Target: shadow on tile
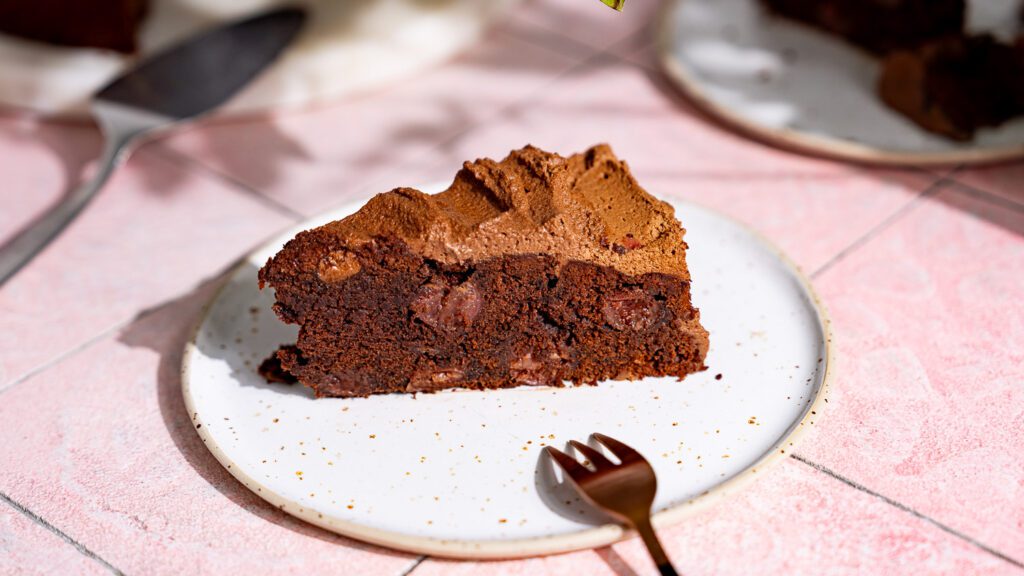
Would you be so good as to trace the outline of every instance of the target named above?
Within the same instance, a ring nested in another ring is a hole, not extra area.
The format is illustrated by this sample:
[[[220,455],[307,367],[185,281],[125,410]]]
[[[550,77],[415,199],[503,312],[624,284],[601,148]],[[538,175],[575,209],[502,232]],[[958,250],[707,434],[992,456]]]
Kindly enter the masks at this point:
[[[61,165],[65,187],[60,196],[66,195],[92,175],[96,169],[95,163],[100,157],[103,147],[103,138],[95,124],[91,120],[73,121],[50,120],[27,114],[13,117],[9,111],[0,110],[0,119],[12,119],[22,128],[13,132],[19,139],[39,144],[50,150],[53,156]],[[182,172],[170,178],[165,174],[154,180],[148,170],[138,170],[139,177],[145,184],[141,189],[158,194],[168,194],[179,188],[185,177]],[[146,152],[153,140],[144,139],[138,142],[131,152],[129,160],[137,154]],[[116,178],[127,166],[122,166],[111,178]],[[161,134],[154,139],[158,140],[166,136]],[[168,132],[167,136],[176,132]]]
[[[283,177],[283,167],[287,162],[297,160],[310,160],[310,156],[301,143],[281,130],[276,123],[273,115],[259,115],[232,119],[216,119],[187,126],[153,142],[153,146],[158,149],[168,147],[167,141],[180,137],[197,139],[196,150],[188,152],[188,156],[229,176],[244,174],[246,184],[258,190],[269,188]],[[215,137],[222,131],[230,131],[235,127],[241,127],[245,133],[243,139]]]
[[[606,563],[609,569],[617,576],[638,576],[639,573],[632,568],[615,550],[612,546],[595,549],[594,552],[602,561]]]
[[[281,198],[327,196],[337,192],[326,187],[351,189],[377,174],[453,138],[535,93],[577,63],[582,56],[570,57],[531,44],[508,33],[492,30],[477,44],[442,66],[429,69],[381,88],[330,101],[264,115],[227,119],[213,119],[161,144],[248,185],[262,193]],[[314,198],[312,208],[326,203]]]
[[[951,182],[944,185],[931,197],[948,207],[958,210],[966,216],[982,220],[1018,236],[1024,236],[1024,205],[1014,203],[1013,201],[986,193],[980,193],[970,188],[965,187],[955,182]]]
[[[96,163],[102,152],[103,140],[97,128],[91,122],[73,123],[53,122],[27,117],[17,121],[23,128],[12,132],[21,140],[46,148],[61,166],[63,189],[48,191],[53,193],[54,203],[48,206],[33,219],[22,224],[18,231],[30,228],[54,205],[90,178],[97,169]],[[135,157],[147,154],[148,142],[142,141],[132,152],[127,163],[116,171],[101,190],[100,195],[110,186],[112,180],[124,177],[124,172],[129,171],[142,182],[142,186],[132,186],[136,189],[159,195],[171,195],[184,184],[187,174],[181,170],[145,170],[145,161],[141,162]],[[22,194],[39,193],[39,191],[23,190]]]
[[[119,335],[118,340],[127,346],[152,350],[161,356],[157,371],[157,391],[160,416],[174,444],[197,475],[235,504],[260,519],[288,529],[298,534],[345,546],[401,557],[409,556],[403,553],[379,548],[340,536],[293,518],[256,496],[228,473],[207,449],[195,431],[185,407],[181,389],[181,362],[184,345],[191,336],[193,326],[203,306],[225,282],[228,274],[223,274],[205,282],[194,290],[143,315],[166,313],[170,310],[180,310],[189,314],[189,322],[166,323],[173,328],[173,334],[147,327],[144,320],[132,324]]]

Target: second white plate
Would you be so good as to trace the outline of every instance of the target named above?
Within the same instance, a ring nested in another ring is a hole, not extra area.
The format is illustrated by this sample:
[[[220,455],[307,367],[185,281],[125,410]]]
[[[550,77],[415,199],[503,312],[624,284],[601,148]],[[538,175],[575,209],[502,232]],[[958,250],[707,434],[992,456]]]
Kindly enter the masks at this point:
[[[775,249],[740,224],[690,203],[672,202],[687,232],[694,299],[712,341],[705,372],[684,379],[649,378],[636,382],[604,382],[595,386],[383,395],[362,399],[315,399],[305,387],[267,384],[254,371],[279,344],[295,342],[296,328],[282,324],[272,313],[273,293],[257,289],[256,272],[296,231],[348,215],[360,206],[355,203],[303,224],[251,255],[212,302],[185,354],[182,377],[185,400],[199,435],[219,461],[251,490],[295,516],[347,536],[405,550],[454,557],[511,557],[553,553],[608,544],[624,536],[620,527],[606,524],[579,504],[542,454],[542,447],[603,432],[628,443],[649,458],[659,477],[655,525],[672,522],[729,489],[766,472],[766,467],[788,452],[800,430],[812,424],[821,405],[829,367],[829,336],[823,314],[804,279]]]
[[[668,0],[659,21],[659,58],[668,75],[687,96],[708,114],[748,134],[768,142],[814,154],[880,164],[939,164],[992,162],[1024,157],[1024,117],[998,127],[980,130],[972,142],[960,143],[929,133],[885,105],[875,92],[880,63],[866,53],[822,31],[769,14],[757,0]],[[1016,3],[1005,0],[968,0],[968,29],[973,32],[990,32],[1007,39],[1016,33]]]

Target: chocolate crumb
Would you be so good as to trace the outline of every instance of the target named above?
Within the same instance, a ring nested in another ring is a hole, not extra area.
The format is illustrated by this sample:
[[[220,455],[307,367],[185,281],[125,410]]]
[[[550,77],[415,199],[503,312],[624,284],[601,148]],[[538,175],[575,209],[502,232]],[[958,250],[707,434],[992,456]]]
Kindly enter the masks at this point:
[[[260,365],[257,371],[267,382],[272,383],[293,384],[298,382],[297,378],[285,369],[282,364],[276,352],[263,361]]]

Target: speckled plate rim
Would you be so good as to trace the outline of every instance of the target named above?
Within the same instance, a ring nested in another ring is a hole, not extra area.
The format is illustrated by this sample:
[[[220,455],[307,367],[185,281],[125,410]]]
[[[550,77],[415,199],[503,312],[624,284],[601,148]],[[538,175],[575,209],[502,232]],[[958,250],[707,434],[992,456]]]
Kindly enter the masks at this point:
[[[181,369],[181,383],[185,406],[193,426],[202,441],[222,466],[249,490],[286,513],[329,531],[364,542],[402,551],[445,558],[482,560],[517,558],[565,553],[610,545],[633,536],[634,532],[612,523],[574,533],[535,538],[502,540],[461,540],[428,538],[374,528],[322,514],[278,494],[238,468],[210,434],[195,410],[190,389],[192,359],[197,347],[197,338],[212,309],[236,275],[254,259],[255,255],[308,228],[318,217],[312,217],[290,228],[248,253],[222,279],[222,284],[202,309],[185,344]],[[825,307],[805,274],[783,251],[759,232],[719,211],[695,202],[675,198],[665,199],[674,206],[691,205],[733,222],[749,233],[773,253],[793,277],[816,313],[825,351],[823,374],[801,416],[761,458],[731,478],[694,498],[658,512],[651,519],[655,527],[669,526],[718,502],[724,497],[751,484],[768,468],[784,460],[812,425],[822,416],[835,370],[835,361],[831,323]],[[369,197],[360,201],[348,202],[325,211],[324,214],[357,210]]]
[[[656,36],[656,50],[658,63],[671,82],[699,111],[744,136],[777,147],[809,155],[871,165],[894,166],[939,166],[996,164],[1024,158],[1024,144],[934,152],[909,152],[883,149],[838,138],[833,138],[785,128],[772,128],[745,118],[727,107],[718,104],[704,89],[700,80],[681,62],[675,57],[672,45],[674,34],[674,13],[686,0],[664,0],[658,12]]]

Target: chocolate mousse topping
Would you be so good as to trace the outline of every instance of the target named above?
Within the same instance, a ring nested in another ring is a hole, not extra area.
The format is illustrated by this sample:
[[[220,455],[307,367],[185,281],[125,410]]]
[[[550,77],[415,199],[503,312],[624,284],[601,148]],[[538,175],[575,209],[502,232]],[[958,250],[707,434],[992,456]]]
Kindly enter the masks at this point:
[[[485,159],[465,163],[449,189],[431,196],[407,187],[378,195],[352,216],[323,226],[323,231],[338,238],[346,246],[358,245],[380,235],[401,238],[411,249],[434,261],[452,264],[504,255],[546,253],[563,261],[578,260],[611,267],[628,274],[663,271],[687,279],[683,231],[670,205],[651,196],[635,182],[626,163],[615,157],[608,145],[598,145],[583,153],[566,158],[529,146],[511,153],[501,162]],[[326,273],[332,274],[334,261],[343,267],[348,260],[343,251],[327,254]]]

